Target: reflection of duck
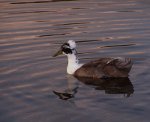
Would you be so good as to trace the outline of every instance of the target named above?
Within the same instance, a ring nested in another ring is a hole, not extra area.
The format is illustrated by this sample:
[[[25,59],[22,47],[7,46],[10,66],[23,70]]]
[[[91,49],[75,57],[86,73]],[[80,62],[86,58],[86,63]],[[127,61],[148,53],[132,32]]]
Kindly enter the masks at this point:
[[[53,89],[53,93],[59,97],[59,98],[63,100],[67,100],[73,98],[74,98],[74,97],[77,92],[78,86],[78,82],[76,78],[70,75],[68,75],[67,78],[68,84],[67,89],[64,89],[66,90],[59,92],[61,91],[56,90],[58,91],[54,90]]]
[[[62,92],[54,91],[52,92],[57,95],[58,97],[59,95],[59,98],[63,100],[67,100],[73,98],[75,96],[73,94],[67,93],[63,92],[65,93]]]
[[[132,66],[132,62],[130,58],[124,58],[120,57],[114,58],[101,58],[97,60],[89,62],[90,63],[84,64],[79,64],[79,62],[76,55],[76,43],[74,41],[70,40],[68,42],[63,44],[60,49],[54,56],[54,57],[58,55],[63,54],[67,55],[68,59],[67,73],[75,76],[95,78],[112,77],[128,77],[128,73],[130,72]]]
[[[129,97],[132,93],[133,95],[134,90],[133,86],[129,79],[130,78],[109,78],[97,79],[89,78],[81,77],[77,77],[78,80],[86,84],[95,86],[95,89],[98,90],[105,90],[105,93],[110,94],[123,94],[127,96],[125,97]]]
[[[64,100],[68,100],[75,97],[75,95],[78,91],[78,83],[77,85],[78,81],[76,80],[78,80],[85,84],[94,86],[96,90],[104,90],[106,94],[123,94],[127,97],[129,97],[132,93],[133,95],[134,90],[133,86],[129,79],[130,78],[109,78],[97,79],[81,77],[76,77],[76,78],[72,76],[68,76],[67,81],[68,79],[68,85],[67,89],[66,89],[62,92],[61,92],[54,90],[53,89],[53,93],[59,97],[60,99]]]

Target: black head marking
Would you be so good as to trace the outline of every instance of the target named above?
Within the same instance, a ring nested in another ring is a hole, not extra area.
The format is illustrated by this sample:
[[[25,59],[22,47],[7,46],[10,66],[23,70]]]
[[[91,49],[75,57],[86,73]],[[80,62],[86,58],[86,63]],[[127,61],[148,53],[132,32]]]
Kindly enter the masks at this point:
[[[69,46],[69,47],[71,46],[67,43],[65,43],[61,46]]]
[[[66,54],[72,54],[72,50],[69,48],[63,48],[62,51]]]
[[[70,49],[70,45],[68,43],[64,43],[61,47],[62,51],[66,54],[72,54],[72,49]]]

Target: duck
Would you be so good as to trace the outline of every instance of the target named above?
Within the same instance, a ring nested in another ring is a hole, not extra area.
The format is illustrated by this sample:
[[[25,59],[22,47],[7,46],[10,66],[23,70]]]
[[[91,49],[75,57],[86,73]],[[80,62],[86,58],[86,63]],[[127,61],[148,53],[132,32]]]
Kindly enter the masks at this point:
[[[129,73],[132,67],[133,63],[132,59],[127,57],[108,57],[98,58],[97,60],[91,61],[85,64],[79,63],[79,59],[78,59],[76,47],[77,47],[76,42],[73,40],[69,40],[69,41],[62,44],[60,48],[53,56],[54,57],[61,55],[66,55],[68,59],[67,72],[67,73],[76,77],[82,77],[98,79],[101,78],[125,78],[129,77]]]

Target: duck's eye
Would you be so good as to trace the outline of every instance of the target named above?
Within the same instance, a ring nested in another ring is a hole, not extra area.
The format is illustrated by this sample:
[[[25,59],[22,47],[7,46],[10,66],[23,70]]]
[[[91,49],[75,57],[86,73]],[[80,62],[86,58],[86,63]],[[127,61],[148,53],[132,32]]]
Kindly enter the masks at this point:
[[[64,43],[62,46],[62,48],[70,48],[69,44],[68,43]]]
[[[62,51],[67,54],[72,54],[72,50],[69,48],[63,48]]]

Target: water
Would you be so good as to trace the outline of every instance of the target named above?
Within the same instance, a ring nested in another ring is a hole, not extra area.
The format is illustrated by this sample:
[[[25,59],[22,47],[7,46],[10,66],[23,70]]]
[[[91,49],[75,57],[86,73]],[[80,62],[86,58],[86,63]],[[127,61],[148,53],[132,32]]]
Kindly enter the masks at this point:
[[[150,31],[150,2],[147,0],[107,0],[109,1],[101,0],[47,0],[43,1],[37,0],[12,0],[1,0],[0,3],[0,83],[0,122],[75,122],[79,121],[88,122],[149,122],[150,118],[149,114],[150,112],[150,92],[149,88],[150,70],[150,57],[149,53],[150,49],[149,35]],[[81,62],[87,62],[102,57],[107,57],[124,56],[133,58],[134,64],[128,80],[121,83],[110,81],[100,83],[87,84],[66,74],[66,69],[67,61],[66,57],[62,56],[56,58],[52,58],[52,55],[56,52],[60,45],[69,39],[73,39],[77,41],[78,47],[78,51]]]

